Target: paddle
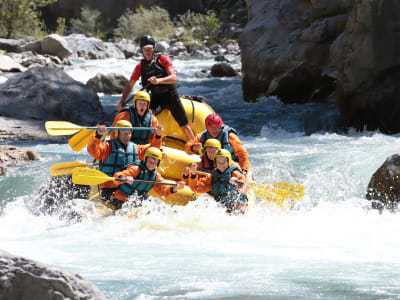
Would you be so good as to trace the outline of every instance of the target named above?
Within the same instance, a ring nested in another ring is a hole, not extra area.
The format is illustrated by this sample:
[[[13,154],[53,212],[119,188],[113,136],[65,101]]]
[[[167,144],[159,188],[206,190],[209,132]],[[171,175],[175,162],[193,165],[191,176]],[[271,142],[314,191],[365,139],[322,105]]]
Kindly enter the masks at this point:
[[[94,169],[84,168],[78,167],[73,170],[72,175],[72,181],[74,184],[85,185],[95,185],[110,181],[118,181],[125,182],[128,180],[123,177],[119,178],[111,177],[104,173],[98,170]],[[134,179],[134,182],[154,184],[163,185],[177,186],[177,183],[163,182],[151,181],[138,179]]]
[[[95,131],[99,129],[99,127],[90,127],[80,126],[69,122],[61,121],[47,121],[45,124],[46,129],[48,134],[51,135],[71,135],[83,130],[93,130]],[[157,128],[151,127],[107,127],[107,130],[117,130],[115,129],[122,130],[154,130]]]
[[[57,163],[52,165],[50,169],[50,174],[53,176],[66,175],[71,174],[74,169],[78,167],[87,167],[95,165],[98,165],[98,163],[90,163],[72,162],[66,162],[62,163]]]
[[[300,201],[302,200],[305,194],[304,186],[297,184],[288,183],[284,182],[273,183],[272,185],[261,184],[255,183],[250,183],[246,184],[242,182],[239,182],[245,185],[254,190],[255,193],[261,198],[268,202],[275,202],[277,205],[282,206],[284,200],[289,199]],[[203,168],[197,167],[198,170],[211,174],[218,177],[223,178],[229,181],[229,178],[225,176]]]
[[[81,151],[88,143],[91,137],[95,135],[96,130],[84,129],[72,137],[70,138],[68,143],[73,150],[77,152]],[[101,121],[98,123],[104,123],[112,118],[119,110],[114,110],[114,111]],[[124,106],[135,97],[132,95],[126,99],[123,106]],[[145,88],[144,86],[142,89]]]

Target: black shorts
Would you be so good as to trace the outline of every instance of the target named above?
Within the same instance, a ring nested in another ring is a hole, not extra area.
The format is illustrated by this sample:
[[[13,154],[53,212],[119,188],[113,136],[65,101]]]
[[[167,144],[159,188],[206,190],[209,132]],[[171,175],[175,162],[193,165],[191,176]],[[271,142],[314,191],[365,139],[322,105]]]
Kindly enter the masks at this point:
[[[181,126],[188,125],[188,120],[187,116],[176,89],[172,89],[164,93],[152,93],[151,97],[150,108],[157,113],[161,111],[161,109],[165,108],[169,109],[172,115],[181,128]]]

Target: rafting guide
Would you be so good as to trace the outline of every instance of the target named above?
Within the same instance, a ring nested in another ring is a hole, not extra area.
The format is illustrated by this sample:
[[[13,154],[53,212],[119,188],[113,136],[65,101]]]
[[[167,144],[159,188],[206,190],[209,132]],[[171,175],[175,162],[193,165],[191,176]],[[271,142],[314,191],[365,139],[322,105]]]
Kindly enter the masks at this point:
[[[161,54],[156,54],[154,50],[156,43],[153,37],[149,35],[145,35],[140,38],[140,47],[144,57],[136,66],[127,85],[125,87],[120,102],[117,107],[120,111],[123,107],[123,104],[137,82],[141,76],[142,86],[151,91],[151,100],[150,107],[155,114],[157,109],[168,108],[188,141],[194,138],[193,132],[188,123],[188,119],[179,97],[177,89],[175,85],[177,78],[176,73],[171,60],[167,55]]]

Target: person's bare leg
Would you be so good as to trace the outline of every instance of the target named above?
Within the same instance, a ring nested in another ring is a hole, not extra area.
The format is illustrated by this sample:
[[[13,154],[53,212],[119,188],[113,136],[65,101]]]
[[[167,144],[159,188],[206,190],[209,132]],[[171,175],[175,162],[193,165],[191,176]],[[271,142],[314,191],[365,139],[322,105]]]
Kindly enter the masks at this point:
[[[189,141],[194,139],[195,137],[193,132],[190,126],[189,125],[185,125],[180,127],[182,131],[185,135],[186,137],[186,141]]]

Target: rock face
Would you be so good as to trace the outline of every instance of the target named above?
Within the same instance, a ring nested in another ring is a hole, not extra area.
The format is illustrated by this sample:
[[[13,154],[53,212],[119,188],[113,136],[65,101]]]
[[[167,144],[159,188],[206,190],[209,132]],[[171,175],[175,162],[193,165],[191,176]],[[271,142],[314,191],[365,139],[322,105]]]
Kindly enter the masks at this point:
[[[336,73],[330,71],[330,45],[344,30],[347,18],[346,12],[352,6],[352,0],[332,1],[268,0],[248,0],[249,20],[240,37],[240,43],[242,58],[243,86],[243,94],[246,101],[254,101],[259,95],[277,95],[286,103],[300,102],[321,101],[334,92],[335,88]]]
[[[26,70],[25,67],[16,62],[10,57],[6,55],[1,55],[0,53],[0,71],[7,72],[22,72]]]
[[[55,267],[49,266],[26,258],[14,256],[5,252],[0,250],[0,299],[15,300],[22,299],[39,300],[52,300],[57,299],[61,300],[74,299],[100,300],[105,299],[104,295],[94,284],[78,275],[74,275],[68,272]]]
[[[249,21],[240,38],[240,43],[242,56],[243,92],[245,100],[252,101],[262,95],[277,95],[284,103],[319,101],[336,101],[346,126],[358,129],[379,130],[385,133],[400,133],[400,104],[398,100],[400,95],[400,48],[397,17],[400,13],[400,2],[395,0],[311,0],[307,1],[293,0],[248,0]]]
[[[337,103],[341,113],[347,125],[361,130],[365,127],[369,130],[379,129],[386,133],[400,132],[400,102],[398,101],[400,93],[400,44],[398,16],[400,12],[400,2],[395,0],[374,1],[367,1],[357,0],[339,44],[336,48],[341,48],[342,55],[337,86]]]
[[[34,151],[16,147],[15,146],[7,145],[0,145],[0,166],[7,166],[16,165],[16,164],[21,162],[35,160],[39,160],[40,158],[39,154]]]
[[[373,201],[373,207],[381,209],[382,208],[388,208],[393,209],[397,207],[400,200],[400,154],[396,154],[386,159],[386,160],[383,164],[373,175],[368,185],[366,197],[369,200]]]
[[[89,125],[94,124],[102,118],[103,114],[102,106],[96,93],[94,90],[79,82],[74,80],[64,72],[56,68],[42,67],[34,67],[25,72],[16,75],[0,85],[0,115],[21,119],[28,118],[39,120],[64,120],[80,124]]]
[[[128,79],[124,76],[113,73],[107,74],[103,74],[97,73],[96,76],[88,80],[87,85],[92,88],[97,92],[101,92],[107,94],[121,94],[124,88],[128,82]]]

